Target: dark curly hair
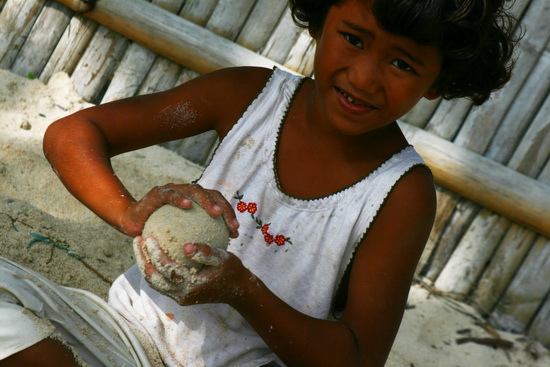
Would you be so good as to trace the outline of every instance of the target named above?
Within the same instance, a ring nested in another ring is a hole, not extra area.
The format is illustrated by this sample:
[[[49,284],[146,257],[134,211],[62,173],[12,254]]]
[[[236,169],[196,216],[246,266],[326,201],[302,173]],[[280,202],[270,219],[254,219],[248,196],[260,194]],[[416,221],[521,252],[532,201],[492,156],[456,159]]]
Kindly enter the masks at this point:
[[[509,81],[514,62],[512,57],[514,47],[518,39],[513,36],[517,22],[505,6],[505,0],[364,0],[372,2],[373,14],[382,28],[394,34],[411,38],[421,44],[438,46],[443,56],[442,70],[434,85],[446,100],[463,96],[469,98],[477,105],[483,104],[489,97],[492,92],[502,87]],[[322,30],[325,18],[330,8],[343,0],[290,0],[289,4],[294,20],[298,26],[309,29],[311,35],[318,35]]]

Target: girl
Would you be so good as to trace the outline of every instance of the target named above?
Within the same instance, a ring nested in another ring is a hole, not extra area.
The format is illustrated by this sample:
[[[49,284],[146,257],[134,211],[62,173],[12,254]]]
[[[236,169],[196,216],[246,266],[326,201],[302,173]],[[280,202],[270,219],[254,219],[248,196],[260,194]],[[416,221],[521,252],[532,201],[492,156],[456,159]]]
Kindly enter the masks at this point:
[[[430,232],[435,213],[435,197],[431,174],[395,123],[421,99],[469,97],[478,105],[510,78],[511,20],[498,0],[436,0],[430,1],[382,0],[298,1],[289,2],[295,19],[308,29],[316,41],[315,79],[297,77],[277,69],[235,68],[209,73],[167,92],[119,101],[87,109],[53,123],[44,137],[44,152],[58,176],[73,195],[113,227],[132,237],[140,268],[134,266],[113,283],[107,307],[112,318],[150,349],[149,360],[157,353],[164,365],[211,366],[384,366],[399,327],[415,267]],[[215,129],[222,142],[197,184],[168,184],[154,188],[140,200],[134,199],[111,169],[110,156]],[[189,257],[199,256],[207,266],[196,275],[206,281],[183,293],[182,267],[162,252],[153,238],[139,238],[146,220],[156,209],[167,204],[185,209],[199,204],[213,216],[223,216],[232,236],[228,252],[214,251],[205,244],[182,244],[182,252]],[[64,348],[48,337],[5,360],[27,357],[33,349],[64,353]],[[107,351],[92,352],[78,344],[72,349],[87,362],[98,365]],[[161,292],[148,283],[160,276],[165,284]],[[127,357],[123,363],[148,363],[137,357]],[[139,345],[129,342],[136,356],[142,353]],[[162,253],[158,260],[150,260],[149,252]]]

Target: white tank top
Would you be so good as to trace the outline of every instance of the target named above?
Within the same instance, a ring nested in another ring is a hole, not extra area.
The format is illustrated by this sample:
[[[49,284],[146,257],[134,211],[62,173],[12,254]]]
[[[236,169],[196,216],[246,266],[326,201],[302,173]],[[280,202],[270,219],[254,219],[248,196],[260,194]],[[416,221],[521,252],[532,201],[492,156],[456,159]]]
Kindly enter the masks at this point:
[[[228,250],[239,256],[245,266],[264,282],[270,290],[295,309],[312,317],[326,319],[330,318],[332,303],[339,284],[357,246],[368,230],[391,190],[401,177],[415,166],[424,164],[419,155],[409,146],[393,156],[366,177],[351,186],[326,197],[314,199],[300,199],[284,193],[278,185],[275,163],[277,141],[288,110],[302,78],[274,68],[273,73],[263,90],[221,142],[199,181],[202,186],[219,190],[235,208],[240,225],[239,238],[231,240]],[[111,289],[110,302],[134,324],[149,334],[156,343],[163,358],[168,365],[213,366],[260,366],[272,360],[280,361],[242,317],[228,305],[202,305],[182,307],[149,287],[135,266],[117,280]]]

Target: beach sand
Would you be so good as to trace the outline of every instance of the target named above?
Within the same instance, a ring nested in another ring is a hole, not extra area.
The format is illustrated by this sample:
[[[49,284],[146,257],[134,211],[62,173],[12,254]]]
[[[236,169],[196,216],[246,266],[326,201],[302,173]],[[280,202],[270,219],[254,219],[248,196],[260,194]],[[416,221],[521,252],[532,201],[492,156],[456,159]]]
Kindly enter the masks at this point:
[[[106,298],[110,282],[133,264],[131,240],[103,222],[71,196],[59,181],[42,154],[41,140],[46,127],[60,117],[89,106],[79,98],[66,74],[55,74],[47,86],[38,81],[20,77],[0,69],[0,197],[0,255],[26,266],[63,285],[85,289]],[[481,325],[483,320],[473,308],[438,295],[416,284],[411,289],[407,310],[387,366],[392,367],[537,367],[550,366],[550,354],[539,344],[521,335],[499,332],[501,338],[514,344],[510,349],[490,346],[471,341],[460,344],[456,341],[462,338],[495,338]],[[139,198],[154,186],[172,182],[189,182],[201,175],[200,167],[161,147],[152,147],[113,158],[113,165],[117,174],[134,196]]]

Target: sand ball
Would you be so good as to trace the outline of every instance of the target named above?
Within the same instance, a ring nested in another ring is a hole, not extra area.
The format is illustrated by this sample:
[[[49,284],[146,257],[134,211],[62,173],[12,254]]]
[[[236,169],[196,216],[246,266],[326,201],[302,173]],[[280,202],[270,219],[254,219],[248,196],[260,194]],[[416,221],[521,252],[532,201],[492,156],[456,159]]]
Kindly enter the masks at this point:
[[[183,209],[170,205],[166,205],[160,208],[151,215],[145,225],[142,233],[142,237],[154,237],[162,248],[167,252],[170,257],[190,268],[194,268],[199,271],[204,265],[189,259],[183,254],[182,248],[185,243],[202,243],[216,248],[227,249],[229,241],[229,233],[226,224],[222,217],[213,217],[204,210],[200,205],[193,203],[190,209]]]

